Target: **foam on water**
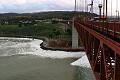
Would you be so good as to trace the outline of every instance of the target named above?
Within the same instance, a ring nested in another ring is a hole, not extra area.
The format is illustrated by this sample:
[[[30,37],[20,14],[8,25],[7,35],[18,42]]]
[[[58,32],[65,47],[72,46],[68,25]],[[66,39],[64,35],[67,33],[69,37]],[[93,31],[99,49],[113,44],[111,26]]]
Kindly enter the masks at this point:
[[[5,40],[11,40],[9,39],[16,40],[33,40],[30,38],[20,38],[8,37],[0,37],[0,39]]]
[[[88,62],[86,55],[85,57],[85,52],[72,52],[58,51],[44,50],[40,48],[40,44],[42,43],[42,40],[34,39],[34,40],[27,38],[14,38],[0,37],[1,41],[2,39],[5,41],[0,43],[1,45],[0,44],[1,49],[1,53],[2,51],[4,52],[0,54],[0,56],[10,56],[20,54],[24,54],[24,55],[28,54],[35,55],[42,57],[56,58],[60,59],[65,58],[81,58],[76,61],[70,64],[76,66],[81,66],[85,67],[90,68],[89,61]],[[18,40],[18,42],[16,41],[14,40]],[[3,49],[5,50],[2,50]]]
[[[69,57],[74,58],[78,58],[83,56],[84,55],[86,54],[83,52],[72,52],[58,51],[44,50],[40,48],[40,44],[42,43],[42,40],[38,40],[36,39],[29,43],[31,46],[31,48],[33,52],[29,52],[25,53],[27,52],[21,53],[18,54],[30,54],[37,55],[43,57],[57,58],[68,58]]]
[[[70,64],[72,65],[75,66],[80,66],[84,67],[91,68],[91,67],[88,60],[86,55],[83,56],[74,62]]]
[[[57,58],[65,58],[69,57],[80,58],[78,60],[72,63],[71,64],[71,65],[76,66],[80,66],[84,67],[91,68],[88,60],[86,54],[85,56],[85,52],[71,52],[57,51],[43,50],[42,50],[38,44],[42,43],[42,40],[37,40],[33,41],[30,43],[32,48],[35,53],[29,53],[31,54],[38,55],[44,57]]]

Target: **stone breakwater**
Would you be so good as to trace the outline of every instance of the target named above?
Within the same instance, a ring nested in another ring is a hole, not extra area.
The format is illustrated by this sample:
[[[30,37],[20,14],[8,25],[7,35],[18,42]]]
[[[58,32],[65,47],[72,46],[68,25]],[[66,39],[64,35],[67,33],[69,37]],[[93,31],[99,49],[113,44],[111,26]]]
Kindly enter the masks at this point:
[[[64,46],[67,42],[63,40],[62,42],[62,39],[60,43],[62,43],[60,45],[62,46],[60,46],[56,44],[57,42],[57,40],[50,40],[46,38],[45,38],[41,40],[43,40],[43,41],[40,45],[41,48],[45,50],[50,50],[57,51],[61,51],[74,52],[84,51],[83,47],[81,47],[73,49],[74,48]],[[68,42],[69,44],[69,41]]]

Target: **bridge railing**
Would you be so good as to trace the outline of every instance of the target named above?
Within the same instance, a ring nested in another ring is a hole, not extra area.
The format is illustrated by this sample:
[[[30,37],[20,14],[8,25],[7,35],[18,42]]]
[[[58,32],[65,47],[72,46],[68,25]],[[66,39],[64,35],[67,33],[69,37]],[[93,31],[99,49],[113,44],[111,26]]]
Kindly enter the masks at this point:
[[[99,21],[78,21],[77,19],[78,22],[88,26],[89,27],[95,30],[104,34],[109,35],[113,37],[120,38],[120,22],[113,22]]]

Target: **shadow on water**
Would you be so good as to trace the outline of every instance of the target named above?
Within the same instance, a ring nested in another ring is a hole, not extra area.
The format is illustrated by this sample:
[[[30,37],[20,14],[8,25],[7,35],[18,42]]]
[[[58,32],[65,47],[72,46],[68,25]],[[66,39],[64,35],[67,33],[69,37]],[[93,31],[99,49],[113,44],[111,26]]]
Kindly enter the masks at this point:
[[[76,80],[95,80],[95,78],[91,69],[90,68],[80,67],[76,67],[75,76],[74,75],[75,79]]]

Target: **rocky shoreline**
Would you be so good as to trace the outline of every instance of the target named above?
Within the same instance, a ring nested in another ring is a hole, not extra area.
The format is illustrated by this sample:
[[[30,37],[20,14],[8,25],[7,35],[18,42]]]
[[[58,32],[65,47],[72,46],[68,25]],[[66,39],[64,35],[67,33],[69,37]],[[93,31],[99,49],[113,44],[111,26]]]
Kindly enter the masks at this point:
[[[83,47],[72,49],[74,48],[68,47],[59,47],[57,46],[53,47],[49,46],[49,42],[51,42],[46,38],[42,39],[43,41],[40,45],[41,48],[45,50],[60,51],[64,51],[71,52],[75,52],[84,51]]]

